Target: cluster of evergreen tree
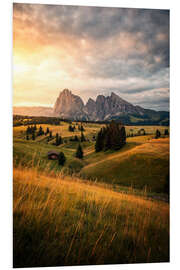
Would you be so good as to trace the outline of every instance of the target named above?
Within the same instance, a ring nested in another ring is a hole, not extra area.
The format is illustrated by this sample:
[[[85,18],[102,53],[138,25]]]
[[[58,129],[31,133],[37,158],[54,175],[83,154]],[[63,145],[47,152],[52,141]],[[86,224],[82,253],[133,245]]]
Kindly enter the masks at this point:
[[[54,145],[58,146],[63,143],[63,140],[61,136],[57,133],[56,134],[56,139]]]
[[[46,135],[50,133],[50,129],[47,127],[45,134]]]
[[[85,130],[82,124],[80,125],[78,125],[78,130],[81,131],[85,131]]]
[[[52,117],[38,116],[27,116],[13,115],[13,126],[18,126],[22,125],[27,126],[27,125],[44,124],[57,125],[61,125],[61,121],[67,121],[56,117]]]
[[[78,142],[79,140],[78,136],[76,135],[72,138],[70,138],[70,141]]]
[[[53,138],[52,132],[49,128],[48,126],[45,132],[42,127],[41,125],[38,130],[36,125],[33,126],[28,126],[26,130],[26,140],[29,140],[30,139],[30,135],[31,135],[32,140],[35,140],[36,137],[44,135],[46,136],[49,135],[47,139],[47,141],[48,141]]]
[[[35,140],[36,136],[35,133],[37,129],[36,125],[32,126],[28,126],[26,130],[26,140],[29,140],[29,136],[31,135],[32,140]]]
[[[76,157],[80,159],[83,159],[83,150],[80,144],[79,144],[76,151]]]
[[[170,130],[166,129],[165,128],[164,135],[169,135],[169,131]]]
[[[81,142],[85,142],[86,140],[86,139],[82,131],[81,132],[81,136],[80,140]]]
[[[49,134],[48,132],[49,136],[47,138],[47,142],[48,142],[53,139],[53,136],[52,131],[49,130]]]
[[[26,134],[31,134],[37,130],[37,129],[36,125],[32,126],[28,126],[26,130]]]
[[[161,137],[161,133],[157,128],[155,135],[155,137],[156,139]]]
[[[126,136],[125,127],[120,123],[118,123],[114,121],[113,120],[110,124],[106,125],[106,127],[101,128],[97,136],[95,146],[95,151],[98,152],[103,150],[105,151],[109,149],[116,150],[118,150],[123,147],[126,143]]]
[[[38,131],[37,132],[37,136],[41,136],[45,134],[45,133],[42,127],[40,126]]]
[[[70,124],[68,128],[68,129],[70,132],[74,132],[74,131],[76,128],[77,127],[73,126]]]

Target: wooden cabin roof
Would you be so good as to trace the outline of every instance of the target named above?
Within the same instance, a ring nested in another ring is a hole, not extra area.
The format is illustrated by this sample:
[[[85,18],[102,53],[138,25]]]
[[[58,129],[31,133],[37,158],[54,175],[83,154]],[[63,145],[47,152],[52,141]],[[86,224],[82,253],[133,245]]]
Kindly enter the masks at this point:
[[[55,154],[53,155],[59,155],[59,152],[55,151],[56,150],[52,150],[47,153],[49,155]]]

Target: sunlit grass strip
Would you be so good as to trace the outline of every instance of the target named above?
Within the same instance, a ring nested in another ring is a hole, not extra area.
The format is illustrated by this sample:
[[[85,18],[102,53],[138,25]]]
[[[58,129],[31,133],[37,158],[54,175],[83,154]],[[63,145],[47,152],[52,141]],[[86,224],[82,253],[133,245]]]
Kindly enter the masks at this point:
[[[76,178],[60,175],[55,178],[49,177],[41,174],[36,170],[32,170],[14,169],[14,266],[45,266],[114,263],[151,262],[169,261],[169,205],[166,203],[146,200],[140,197],[115,192],[107,188],[80,181]]]

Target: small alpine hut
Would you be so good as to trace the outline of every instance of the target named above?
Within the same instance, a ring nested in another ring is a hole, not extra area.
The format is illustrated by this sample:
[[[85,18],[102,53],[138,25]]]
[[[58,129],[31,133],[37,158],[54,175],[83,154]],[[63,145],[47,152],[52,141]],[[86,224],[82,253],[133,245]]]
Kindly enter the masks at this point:
[[[47,155],[48,155],[48,159],[55,160],[57,160],[59,155],[59,152],[52,150],[48,152]]]

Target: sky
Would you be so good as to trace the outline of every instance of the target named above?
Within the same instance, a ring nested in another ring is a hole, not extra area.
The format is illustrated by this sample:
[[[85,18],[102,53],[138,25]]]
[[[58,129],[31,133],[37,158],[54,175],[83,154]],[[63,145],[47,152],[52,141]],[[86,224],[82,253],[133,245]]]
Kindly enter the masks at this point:
[[[155,110],[169,110],[169,10],[117,8],[89,7],[14,3],[13,8],[13,87],[14,91],[13,100],[14,106],[53,106],[59,94],[66,87],[87,102],[88,98],[96,99],[97,95],[102,94],[106,96],[114,92],[124,99],[136,105]]]

